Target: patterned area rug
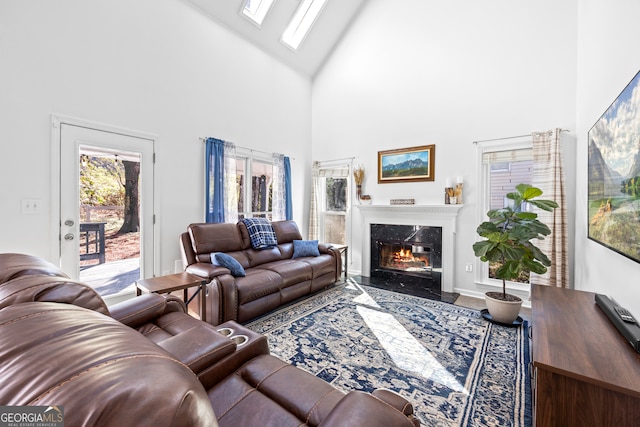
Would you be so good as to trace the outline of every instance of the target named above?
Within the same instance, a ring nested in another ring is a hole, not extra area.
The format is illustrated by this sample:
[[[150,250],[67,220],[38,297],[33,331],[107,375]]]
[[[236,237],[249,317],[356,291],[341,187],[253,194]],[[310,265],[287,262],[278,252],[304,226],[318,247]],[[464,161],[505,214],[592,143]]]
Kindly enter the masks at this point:
[[[273,354],[323,379],[346,392],[355,389],[369,391],[379,388],[388,388],[399,393],[411,402],[423,426],[531,426],[531,402],[529,377],[527,371],[529,356],[526,324],[519,328],[508,328],[492,324],[482,319],[478,311],[440,302],[351,283],[324,292],[251,322],[245,326],[267,336]]]

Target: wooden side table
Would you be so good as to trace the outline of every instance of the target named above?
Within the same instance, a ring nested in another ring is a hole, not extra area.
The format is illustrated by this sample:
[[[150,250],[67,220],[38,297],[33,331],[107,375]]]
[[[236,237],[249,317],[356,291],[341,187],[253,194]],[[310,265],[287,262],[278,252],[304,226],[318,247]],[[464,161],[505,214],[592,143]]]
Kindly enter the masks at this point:
[[[343,270],[345,280],[347,279],[348,259],[348,247],[347,245],[328,243],[327,245],[338,251],[341,255],[341,257],[344,253]]]
[[[207,281],[200,277],[186,272],[185,272],[139,280],[136,283],[136,293],[139,297],[143,291],[149,293],[169,293],[180,290],[184,290],[183,298],[187,306],[196,295],[201,294],[201,299],[200,316],[201,320],[206,322],[206,285]],[[191,287],[199,286],[197,291],[189,299],[187,290]]]

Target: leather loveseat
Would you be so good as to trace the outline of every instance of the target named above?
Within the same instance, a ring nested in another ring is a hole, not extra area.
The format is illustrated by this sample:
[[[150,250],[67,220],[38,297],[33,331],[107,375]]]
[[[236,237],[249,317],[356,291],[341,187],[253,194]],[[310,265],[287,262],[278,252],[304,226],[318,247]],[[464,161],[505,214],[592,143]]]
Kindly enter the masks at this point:
[[[180,236],[183,264],[186,271],[204,278],[208,280],[206,305],[208,310],[206,318],[214,325],[229,320],[234,320],[243,323],[277,308],[286,303],[324,288],[340,280],[342,264],[341,255],[338,251],[324,244],[318,244],[318,256],[294,257],[294,245],[303,240],[295,221],[273,221],[271,225],[277,239],[277,245],[263,249],[255,249],[252,244],[249,232],[245,224],[240,220],[237,224],[225,223],[198,223],[189,225],[187,231]],[[212,263],[212,255],[219,252],[229,254],[242,266],[246,275],[235,277],[229,269]]]
[[[155,294],[147,294],[108,308],[90,287],[71,280],[53,265],[37,258],[19,254],[0,254],[0,406],[11,406],[16,413],[24,406],[39,406],[63,413],[66,426],[277,426],[372,426],[418,426],[412,407],[405,399],[388,390],[376,390],[372,394],[354,391],[345,394],[320,379],[270,355],[265,337],[249,330],[232,321],[216,327],[191,317],[179,299]]]

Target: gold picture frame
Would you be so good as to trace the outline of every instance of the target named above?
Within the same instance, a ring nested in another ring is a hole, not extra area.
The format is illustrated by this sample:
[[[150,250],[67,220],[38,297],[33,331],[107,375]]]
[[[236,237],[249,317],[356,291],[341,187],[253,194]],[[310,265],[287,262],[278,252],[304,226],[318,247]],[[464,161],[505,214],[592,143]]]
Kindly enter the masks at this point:
[[[378,152],[378,183],[410,182],[427,181],[434,181],[435,177],[435,144],[407,148],[381,151]]]

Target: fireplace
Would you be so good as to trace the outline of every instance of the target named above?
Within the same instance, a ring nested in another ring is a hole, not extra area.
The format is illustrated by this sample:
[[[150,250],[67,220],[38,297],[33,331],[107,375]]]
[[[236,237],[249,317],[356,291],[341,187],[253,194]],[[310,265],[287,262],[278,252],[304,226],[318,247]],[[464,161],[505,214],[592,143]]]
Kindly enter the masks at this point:
[[[465,205],[357,205],[362,218],[361,239],[361,257],[356,253],[355,258],[360,260],[361,272],[362,277],[369,278],[374,270],[379,269],[371,254],[374,250],[374,243],[376,239],[371,237],[372,225],[407,225],[412,231],[414,226],[427,226],[441,232],[440,247],[417,244],[411,245],[425,248],[424,252],[429,252],[429,262],[431,269],[431,278],[437,276],[440,280],[440,286],[443,293],[454,293],[455,265],[455,238],[458,212]],[[402,242],[411,232],[407,234],[403,232],[395,238],[381,239],[390,242]],[[408,272],[412,274],[404,274],[401,278],[412,278],[415,272]],[[381,271],[380,274],[395,274],[395,271]],[[412,251],[413,255],[419,251]],[[420,280],[425,281],[418,276]]]
[[[441,292],[442,250],[442,227],[437,227],[416,225],[376,224],[370,224],[371,248],[370,277],[386,280],[399,281],[427,287],[437,292]]]

